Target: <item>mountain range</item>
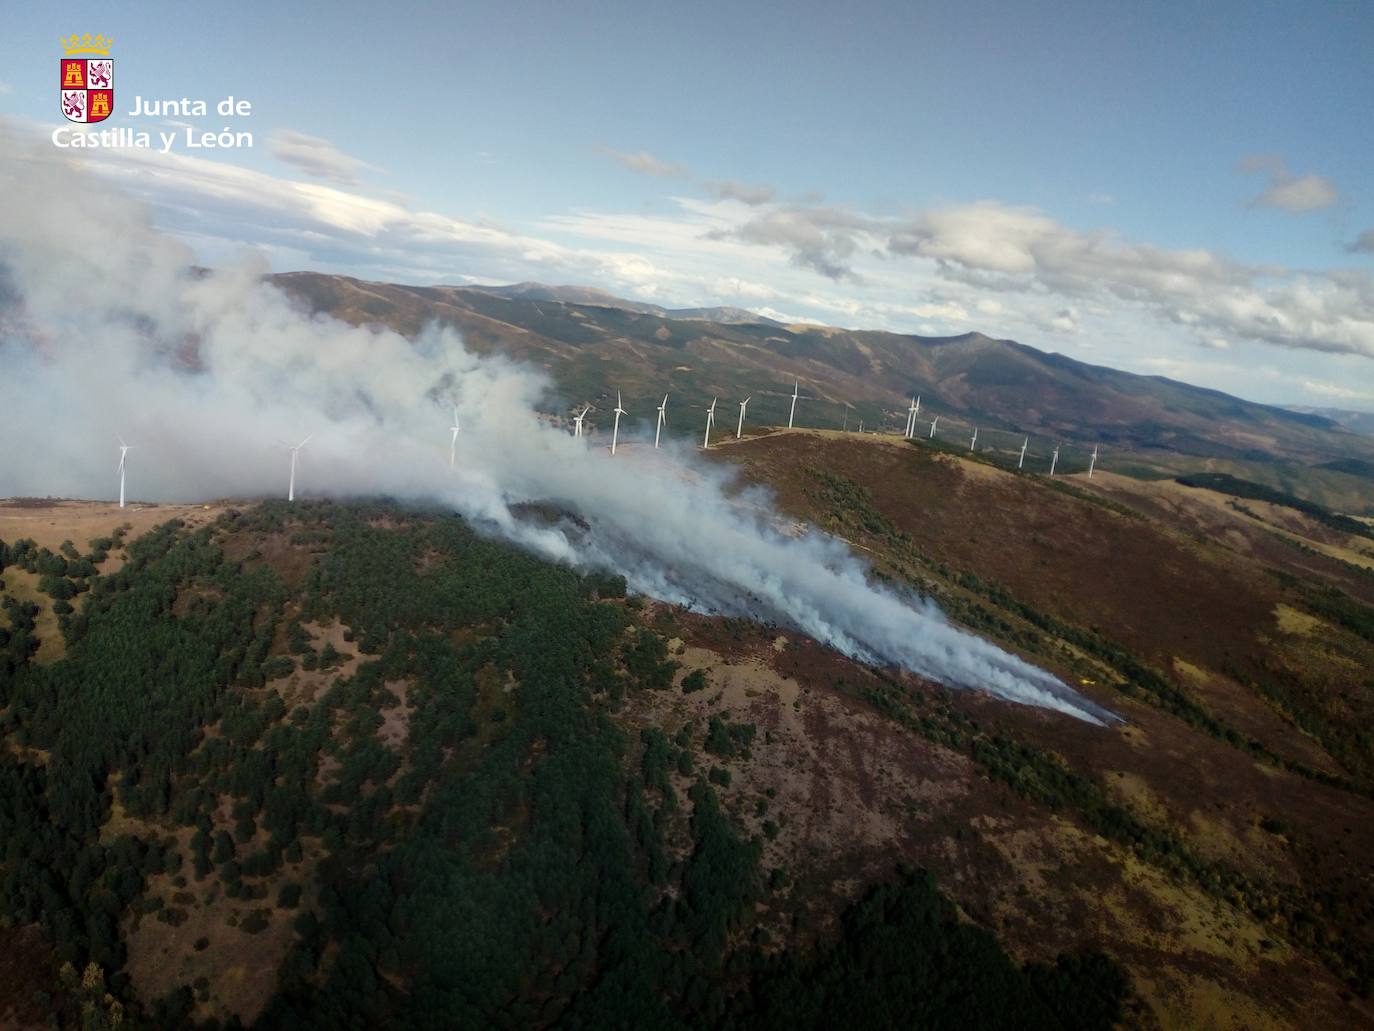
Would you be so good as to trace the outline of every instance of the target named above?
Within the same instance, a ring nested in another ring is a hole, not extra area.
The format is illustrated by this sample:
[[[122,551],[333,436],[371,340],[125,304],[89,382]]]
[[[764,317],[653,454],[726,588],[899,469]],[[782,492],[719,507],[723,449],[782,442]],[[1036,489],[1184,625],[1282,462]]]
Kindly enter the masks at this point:
[[[560,415],[585,402],[598,406],[620,390],[632,417],[648,418],[664,391],[682,405],[704,408],[715,395],[729,405],[749,395],[749,420],[760,425],[787,423],[794,383],[799,383],[798,425],[901,432],[912,397],[921,397],[920,434],[937,415],[940,433],[963,438],[978,426],[982,446],[1015,451],[1028,435],[1033,455],[1063,444],[1082,452],[1100,444],[1105,464],[1117,471],[1156,477],[1201,469],[1239,474],[1340,509],[1374,510],[1370,478],[1351,471],[1374,459],[1374,440],[1324,414],[1261,404],[1159,376],[1138,375],[978,333],[936,337],[766,321],[740,309],[669,309],[618,299],[600,290],[524,283],[506,287],[409,286],[304,272],[278,275],[274,279],[304,306],[358,324],[380,324],[412,336],[430,323],[452,327],[478,353],[501,352],[543,369],[553,382],[552,406]]]

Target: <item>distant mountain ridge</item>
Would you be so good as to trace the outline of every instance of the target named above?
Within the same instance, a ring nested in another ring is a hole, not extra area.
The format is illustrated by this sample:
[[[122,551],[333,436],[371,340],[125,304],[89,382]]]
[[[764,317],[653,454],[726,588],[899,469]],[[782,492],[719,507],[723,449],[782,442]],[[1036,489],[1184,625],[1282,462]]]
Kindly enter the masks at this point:
[[[366,282],[346,277],[303,272],[273,277],[303,305],[356,324],[377,323],[411,336],[433,322],[453,327],[480,353],[502,352],[544,369],[556,386],[555,406],[563,409],[623,392],[633,420],[649,417],[648,399],[670,392],[670,427],[684,433],[687,422],[671,411],[752,396],[748,418],[756,425],[786,425],[794,378],[802,384],[797,424],[821,428],[850,425],[901,433],[912,396],[922,397],[920,433],[937,414],[942,434],[981,427],[980,446],[1017,447],[1026,433],[1044,448],[1061,443],[1101,447],[1118,459],[1127,452],[1159,471],[1200,467],[1172,461],[1177,455],[1225,463],[1287,463],[1299,470],[1344,459],[1374,461],[1374,442],[1323,416],[1260,404],[1162,377],[1133,374],[977,333],[938,337],[759,321],[716,321],[618,299],[591,288],[518,284],[507,287],[422,287]],[[1331,484],[1348,486],[1349,474],[1333,471]],[[1291,480],[1274,481],[1273,486],[1302,494]]]
[[[655,315],[666,318],[704,321],[727,324],[745,324],[754,323],[777,326],[785,324],[739,307],[723,306],[671,309],[650,303],[631,301],[594,287],[566,286],[551,286],[535,282],[523,282],[505,286],[466,286],[461,289],[478,291],[510,299],[537,301],[549,301],[619,309]]]
[[[1374,436],[1374,412],[1367,412],[1336,408],[1287,405],[1286,408],[1291,411],[1323,417],[1339,424],[1354,432]]]

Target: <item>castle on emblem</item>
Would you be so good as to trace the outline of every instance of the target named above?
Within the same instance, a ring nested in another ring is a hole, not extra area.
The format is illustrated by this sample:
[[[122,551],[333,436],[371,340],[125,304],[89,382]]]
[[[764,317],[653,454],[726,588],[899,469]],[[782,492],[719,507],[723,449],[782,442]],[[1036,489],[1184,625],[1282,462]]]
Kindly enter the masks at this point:
[[[113,111],[113,62],[109,54],[113,41],[102,35],[76,34],[61,40],[65,55],[60,62],[60,104],[63,115],[70,121],[81,123],[95,123],[107,119]]]

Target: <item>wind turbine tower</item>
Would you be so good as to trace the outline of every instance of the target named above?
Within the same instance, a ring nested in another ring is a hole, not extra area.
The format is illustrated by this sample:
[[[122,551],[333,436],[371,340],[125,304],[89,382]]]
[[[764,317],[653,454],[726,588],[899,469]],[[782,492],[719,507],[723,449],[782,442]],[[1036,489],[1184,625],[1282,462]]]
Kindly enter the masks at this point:
[[[976,443],[978,435],[978,428],[975,426],[971,440],[970,447],[971,452],[976,450]]]
[[[591,409],[591,405],[587,404],[582,412],[574,416],[574,421],[575,425],[574,432],[574,438],[581,438],[583,435],[583,421],[586,415]]]
[[[618,390],[617,399],[617,405],[614,411],[615,418],[613,429],[613,436],[610,449],[610,454],[615,455],[617,446],[618,436],[618,427],[620,419],[623,414],[627,414],[622,405],[621,395]]]
[[[742,435],[742,428],[745,417],[747,405],[751,399],[752,395],[740,402],[740,407],[736,438],[739,439]]]
[[[915,426],[920,408],[920,396],[913,397],[912,405],[909,407],[906,431],[904,435],[905,439],[911,439],[914,435]]]
[[[454,469],[456,457],[456,442],[458,438],[460,430],[460,424],[456,405],[453,410],[453,424],[450,428],[451,432],[450,461],[450,469]]]
[[[654,448],[658,449],[660,445],[660,441],[661,431],[666,421],[666,404],[669,396],[666,392],[663,401],[657,409],[657,422]]]
[[[1095,444],[1090,460],[1090,466],[1088,472],[1088,477],[1092,478],[1095,465],[1098,455],[1098,445]]]
[[[127,452],[133,446],[126,445],[123,441],[121,436],[120,441],[120,457],[118,467],[118,471],[120,479],[119,502],[119,506],[121,509],[125,507],[125,480]]]
[[[929,439],[934,439],[938,424],[939,416],[933,418],[929,433]]]
[[[1057,465],[1057,460],[1060,449],[1057,445],[1053,450],[1051,467],[1049,474],[1052,477],[1055,473],[1055,469]]]
[[[1028,438],[1027,436],[1023,442],[1023,445],[1020,451],[1020,456],[1018,462],[1018,470],[1022,469],[1026,452],[1028,445]]]
[[[717,399],[713,397],[712,403],[707,412],[707,419],[703,445],[703,449],[709,448],[709,436],[714,423],[714,415]]]
[[[799,387],[799,381],[794,379],[794,393],[792,397],[789,418],[788,429],[793,428],[796,405],[798,399]]]
[[[280,442],[290,453],[290,474],[288,490],[288,501],[294,501],[294,486],[299,452],[314,435],[310,434],[298,444],[293,446]]]

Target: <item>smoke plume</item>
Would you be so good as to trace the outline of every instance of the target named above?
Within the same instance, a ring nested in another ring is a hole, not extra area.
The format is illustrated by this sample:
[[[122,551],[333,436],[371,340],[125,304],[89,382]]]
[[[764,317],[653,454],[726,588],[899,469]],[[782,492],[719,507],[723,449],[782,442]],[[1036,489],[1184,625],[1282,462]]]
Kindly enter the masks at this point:
[[[795,538],[782,531],[756,493],[730,491],[727,473],[698,462],[686,447],[607,454],[539,412],[549,388],[542,376],[503,359],[471,355],[453,333],[433,328],[412,339],[303,312],[262,277],[266,269],[252,259],[211,271],[196,268],[192,252],[154,228],[145,209],[47,148],[23,145],[11,137],[0,154],[0,350],[0,495],[111,497],[117,489],[118,436],[130,444],[129,491],[131,499],[180,501],[284,494],[290,459],[277,442],[312,439],[301,452],[296,486],[301,495],[378,495],[437,500],[491,531],[558,562],[620,571],[635,591],[700,610],[786,623],[858,660],[904,668],[933,679],[1100,722],[1113,718],[1049,674],[948,623],[934,604],[871,585],[865,568],[843,544],[815,531]],[[551,523],[521,519],[518,505],[545,501],[577,518]],[[448,469],[450,406],[457,405],[462,423],[455,470]]]

